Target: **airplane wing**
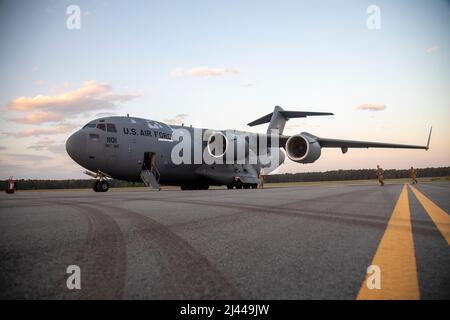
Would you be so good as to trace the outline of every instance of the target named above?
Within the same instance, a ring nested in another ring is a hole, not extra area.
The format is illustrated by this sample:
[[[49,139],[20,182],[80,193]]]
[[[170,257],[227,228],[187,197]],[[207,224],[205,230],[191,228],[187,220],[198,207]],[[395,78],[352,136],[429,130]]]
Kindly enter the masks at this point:
[[[375,142],[358,141],[350,140],[345,140],[322,138],[317,139],[322,148],[395,148],[418,149],[428,149],[428,146],[412,145],[398,144]]]
[[[322,148],[341,148],[344,152],[349,148],[393,148],[416,149],[423,149],[428,150],[431,137],[432,129],[431,127],[429,134],[427,144],[426,146],[420,145],[413,145],[399,144],[376,142],[361,141],[349,140],[342,140],[338,139],[322,138],[312,135],[308,133],[302,133],[318,141]]]

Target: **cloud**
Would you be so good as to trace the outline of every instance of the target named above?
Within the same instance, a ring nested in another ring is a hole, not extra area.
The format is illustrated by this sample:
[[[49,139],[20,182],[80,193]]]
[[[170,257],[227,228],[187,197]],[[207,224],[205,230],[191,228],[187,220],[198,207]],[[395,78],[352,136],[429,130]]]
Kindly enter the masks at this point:
[[[439,47],[437,46],[433,46],[426,49],[427,54],[428,53],[433,53],[438,51],[439,49]]]
[[[96,112],[95,117],[102,117],[117,116],[117,113],[113,112],[99,112],[101,113],[97,113]]]
[[[29,113],[22,117],[18,117],[10,119],[11,120],[15,122],[26,124],[38,124],[48,122],[57,121],[61,120],[61,116],[59,113],[47,111],[39,111],[35,112]]]
[[[7,154],[3,155],[6,156],[9,160],[18,161],[34,162],[39,161],[43,161],[50,160],[53,158],[46,156],[42,155],[28,154]]]
[[[53,95],[39,95],[32,97],[20,97],[10,101],[7,105],[7,110],[17,112],[26,113],[25,116],[12,118],[11,120],[16,122],[32,124],[60,121],[93,111],[106,110],[112,110],[118,107],[117,103],[121,103],[130,101],[140,96],[138,93],[131,93],[121,94],[113,93],[112,87],[108,84],[104,83],[99,83],[93,80],[89,80],[84,82],[79,88]],[[63,88],[67,89],[66,84]]]
[[[65,153],[65,147],[64,143],[59,142],[46,138],[44,139],[39,141],[35,144],[28,147],[28,149],[33,149],[37,151],[49,151],[53,153]]]
[[[176,68],[171,74],[178,77],[183,76],[204,77],[208,77],[238,74],[241,72],[238,68],[222,68],[200,67],[194,67],[192,68],[186,69],[186,70],[182,68]]]
[[[3,132],[2,134],[19,138],[36,137],[61,134],[67,133],[73,130],[77,126],[73,124],[59,124],[61,125],[56,125],[51,127],[45,128],[35,128],[25,129],[21,131],[15,132]]]
[[[170,125],[181,125],[185,120],[188,116],[188,114],[179,114],[174,117],[175,118],[167,119],[166,119],[162,122],[164,122]]]
[[[382,104],[365,103],[367,104],[362,104],[356,107],[357,110],[361,110],[376,111],[382,111],[386,109],[386,105]]]

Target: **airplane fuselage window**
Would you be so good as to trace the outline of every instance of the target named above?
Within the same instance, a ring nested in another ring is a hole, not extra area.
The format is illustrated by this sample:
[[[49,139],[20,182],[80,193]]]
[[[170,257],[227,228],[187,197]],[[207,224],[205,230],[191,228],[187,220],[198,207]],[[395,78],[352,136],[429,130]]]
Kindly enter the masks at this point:
[[[97,123],[97,128],[103,131],[106,131],[106,127],[105,123],[99,123],[98,125]]]
[[[115,133],[117,132],[116,129],[115,125],[110,123],[108,123],[107,126],[107,132],[111,132]]]
[[[96,126],[97,125],[93,122],[86,124],[83,128],[83,129],[88,128],[95,128]]]

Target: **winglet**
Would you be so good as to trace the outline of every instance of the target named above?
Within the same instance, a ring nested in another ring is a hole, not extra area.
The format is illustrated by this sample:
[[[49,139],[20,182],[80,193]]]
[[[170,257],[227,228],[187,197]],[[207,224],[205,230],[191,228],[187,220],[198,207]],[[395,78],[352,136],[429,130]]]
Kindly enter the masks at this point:
[[[430,128],[427,144],[426,146],[426,150],[430,149],[429,148],[429,146],[431,138],[432,130],[432,125]]]

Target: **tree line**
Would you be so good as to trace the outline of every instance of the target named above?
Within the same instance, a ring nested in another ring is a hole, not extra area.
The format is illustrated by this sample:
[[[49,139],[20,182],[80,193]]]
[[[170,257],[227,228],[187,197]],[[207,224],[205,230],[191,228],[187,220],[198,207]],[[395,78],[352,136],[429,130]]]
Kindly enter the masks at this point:
[[[28,179],[20,179],[16,180],[16,184],[17,190],[29,190],[52,189],[83,189],[92,188],[94,183],[95,179],[78,179],[56,180],[29,179]],[[113,179],[112,179],[107,181],[109,182],[111,187],[137,187],[144,186],[144,183],[135,183]],[[0,190],[5,190],[7,184],[7,180],[0,180]]]
[[[273,174],[266,176],[265,181],[270,183],[293,182],[335,181],[350,180],[361,180],[376,179],[375,169],[359,169],[357,170],[337,170],[322,172],[288,173],[282,174]],[[83,189],[92,188],[95,179],[71,179],[61,180],[21,179],[16,181],[18,191],[19,190],[58,189]],[[421,168],[417,169],[417,177],[450,177],[450,167],[438,167],[436,168]],[[409,169],[389,169],[384,171],[384,175],[385,179],[405,178],[409,178]],[[109,180],[110,187],[144,187],[144,183],[135,183],[114,179]],[[0,190],[5,190],[7,185],[7,180],[0,180]]]
[[[335,170],[323,172],[288,173],[268,175],[265,180],[267,182],[303,182],[326,181],[360,180],[376,179],[376,171],[373,169],[357,169],[355,170]],[[446,177],[450,176],[450,167],[438,167],[436,168],[421,168],[417,169],[417,177]],[[383,171],[385,179],[409,178],[409,169],[388,169]]]

